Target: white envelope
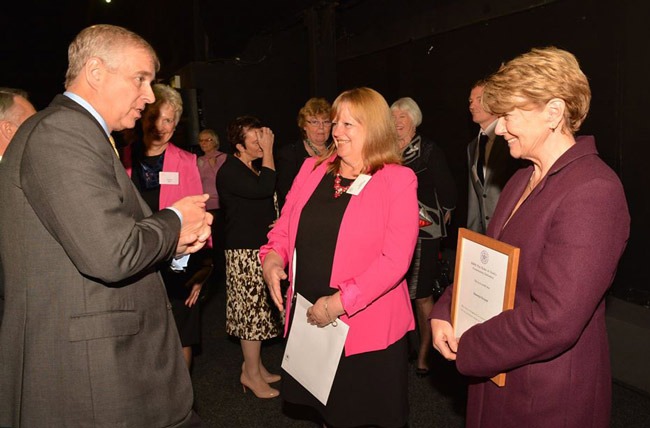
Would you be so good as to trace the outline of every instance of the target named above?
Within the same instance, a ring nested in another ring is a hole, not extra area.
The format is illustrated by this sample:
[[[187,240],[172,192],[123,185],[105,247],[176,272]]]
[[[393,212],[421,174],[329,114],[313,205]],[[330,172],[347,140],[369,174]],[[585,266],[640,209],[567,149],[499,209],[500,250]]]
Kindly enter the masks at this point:
[[[339,319],[335,328],[332,324],[323,327],[311,326],[307,321],[307,309],[313,305],[301,295],[297,293],[293,320],[282,362],[282,368],[326,406],[348,332],[349,326]]]

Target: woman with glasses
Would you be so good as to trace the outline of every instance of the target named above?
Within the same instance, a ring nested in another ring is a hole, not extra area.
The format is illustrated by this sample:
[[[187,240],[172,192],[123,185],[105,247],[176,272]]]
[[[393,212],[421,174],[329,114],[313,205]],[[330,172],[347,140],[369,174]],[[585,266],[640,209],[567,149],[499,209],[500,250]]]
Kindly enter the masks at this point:
[[[204,154],[197,159],[197,164],[201,178],[203,188],[203,192],[209,194],[209,198],[206,204],[206,208],[213,216],[213,222],[211,226],[212,233],[214,277],[218,283],[223,283],[225,278],[224,239],[224,222],[222,210],[220,209],[219,196],[216,187],[216,176],[218,171],[226,160],[227,155],[219,150],[220,142],[218,137],[215,131],[211,129],[205,129],[199,133],[199,145]]]
[[[328,150],[332,122],[330,118],[331,104],[323,98],[310,98],[299,111],[297,123],[301,133],[301,140],[286,146],[278,151],[276,162],[278,174],[277,189],[279,208],[283,207],[285,199],[295,177],[306,158],[320,156]]]
[[[211,210],[219,210],[219,199],[216,187],[216,175],[219,169],[226,160],[226,153],[219,151],[220,141],[215,131],[211,129],[205,129],[199,133],[199,145],[204,154],[197,159],[197,163],[203,186],[204,192],[210,195],[209,199],[206,204],[206,209]]]

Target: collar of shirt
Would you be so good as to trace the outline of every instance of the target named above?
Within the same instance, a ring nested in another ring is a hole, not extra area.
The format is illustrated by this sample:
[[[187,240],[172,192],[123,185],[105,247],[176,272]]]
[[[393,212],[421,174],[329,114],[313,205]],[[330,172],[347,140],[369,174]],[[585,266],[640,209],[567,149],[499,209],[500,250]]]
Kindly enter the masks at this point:
[[[108,127],[106,123],[100,114],[93,108],[91,104],[84,99],[78,95],[69,91],[67,91],[62,94],[66,96],[80,105],[90,113],[100,124],[104,130],[107,136],[110,137],[110,133]]]
[[[480,128],[479,134],[479,138],[481,133],[488,135],[490,141],[494,139],[495,137],[495,131],[496,125],[498,120],[494,120],[485,130],[481,129]]]

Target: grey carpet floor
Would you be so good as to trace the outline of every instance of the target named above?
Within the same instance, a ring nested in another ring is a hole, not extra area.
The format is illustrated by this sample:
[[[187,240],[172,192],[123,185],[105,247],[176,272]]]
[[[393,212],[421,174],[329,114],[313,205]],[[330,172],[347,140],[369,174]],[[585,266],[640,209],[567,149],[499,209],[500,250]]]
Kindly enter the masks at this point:
[[[195,408],[207,426],[217,428],[255,428],[259,427],[280,428],[312,428],[322,426],[310,419],[310,415],[299,413],[296,409],[284,404],[281,398],[264,400],[256,398],[250,391],[244,394],[239,379],[242,360],[239,342],[225,334],[225,293],[223,285],[213,287],[213,295],[204,303],[202,328],[203,342],[195,358],[192,376],[195,393]],[[431,376],[423,379],[417,378],[411,367],[409,382],[410,419],[408,428],[422,428],[426,427],[447,428],[463,427],[466,390],[463,378],[456,371],[454,365],[441,358],[433,356]],[[613,390],[612,428],[650,428],[650,396],[614,383]],[[264,344],[261,355],[265,364],[272,372],[279,372],[284,346],[283,341],[278,339]]]

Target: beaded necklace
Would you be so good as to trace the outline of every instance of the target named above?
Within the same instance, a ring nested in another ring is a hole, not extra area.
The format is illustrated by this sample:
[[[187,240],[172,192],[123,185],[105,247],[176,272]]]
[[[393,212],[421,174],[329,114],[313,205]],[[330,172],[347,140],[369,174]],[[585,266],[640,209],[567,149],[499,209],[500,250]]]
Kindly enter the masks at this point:
[[[341,183],[341,176],[338,172],[335,176],[333,189],[334,187],[334,198],[338,198],[349,189],[350,185],[346,186],[342,186]]]

